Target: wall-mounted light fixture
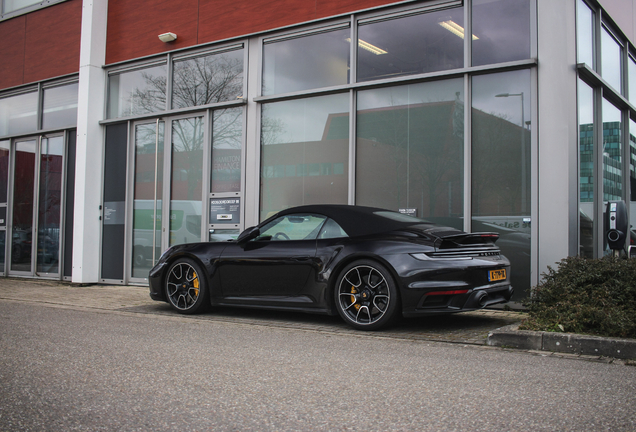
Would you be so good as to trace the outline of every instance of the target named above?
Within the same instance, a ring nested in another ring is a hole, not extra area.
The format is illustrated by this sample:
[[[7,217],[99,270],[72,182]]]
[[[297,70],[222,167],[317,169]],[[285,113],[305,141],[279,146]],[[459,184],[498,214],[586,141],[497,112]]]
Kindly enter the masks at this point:
[[[158,35],[158,37],[162,42],[166,43],[174,41],[177,39],[177,35],[175,33],[169,32],[167,33],[165,33]]]

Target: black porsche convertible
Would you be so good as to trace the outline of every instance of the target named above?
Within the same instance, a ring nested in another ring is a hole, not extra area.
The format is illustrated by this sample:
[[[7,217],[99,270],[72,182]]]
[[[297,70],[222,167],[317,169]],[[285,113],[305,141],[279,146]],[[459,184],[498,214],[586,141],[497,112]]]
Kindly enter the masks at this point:
[[[513,291],[510,285],[510,264],[495,245],[498,233],[467,233],[399,213],[377,208],[343,205],[308,205],[283,210],[257,226],[246,229],[236,240],[216,243],[198,243],[173,246],[164,253],[149,275],[150,295],[152,299],[167,302],[178,312],[189,314],[199,312],[211,306],[234,306],[301,311],[339,315],[349,324],[357,329],[376,330],[388,325],[401,314],[405,316],[448,313],[473,310],[508,301]]]

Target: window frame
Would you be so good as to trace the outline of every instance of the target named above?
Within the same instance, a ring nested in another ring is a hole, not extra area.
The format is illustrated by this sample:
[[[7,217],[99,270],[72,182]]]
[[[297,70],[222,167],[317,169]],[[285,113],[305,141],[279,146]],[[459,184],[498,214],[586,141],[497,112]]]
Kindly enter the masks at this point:
[[[29,93],[37,93],[37,114],[36,129],[25,132],[0,136],[0,140],[30,136],[36,134],[50,133],[62,130],[71,129],[75,128],[77,125],[50,128],[44,129],[43,127],[44,91],[51,88],[60,87],[66,85],[79,83],[79,78],[76,73],[68,76],[40,82],[36,84],[30,84],[23,86],[8,89],[0,92],[0,99],[3,99]]]
[[[6,20],[12,18],[54,5],[68,1],[69,0],[48,0],[40,1],[28,6],[8,12],[4,13],[5,5],[5,0],[0,1],[0,21]]]

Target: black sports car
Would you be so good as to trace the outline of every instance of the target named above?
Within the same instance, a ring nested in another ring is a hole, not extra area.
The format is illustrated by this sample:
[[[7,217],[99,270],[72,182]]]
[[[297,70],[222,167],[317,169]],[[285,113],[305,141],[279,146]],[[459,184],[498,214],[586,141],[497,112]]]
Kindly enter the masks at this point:
[[[167,302],[180,313],[194,313],[211,306],[235,306],[339,314],[350,326],[365,330],[375,330],[387,325],[401,314],[405,316],[446,313],[473,310],[508,301],[512,294],[509,263],[495,244],[497,233],[467,233],[388,210],[367,207],[340,205],[308,205],[283,210],[255,227],[248,228],[235,240],[216,243],[198,243],[173,246],[164,253],[149,275],[151,299]]]

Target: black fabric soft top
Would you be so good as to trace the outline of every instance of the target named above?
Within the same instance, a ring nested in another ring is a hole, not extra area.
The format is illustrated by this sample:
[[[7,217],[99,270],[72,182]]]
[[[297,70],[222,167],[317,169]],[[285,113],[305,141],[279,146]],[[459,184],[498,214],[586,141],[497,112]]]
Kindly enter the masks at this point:
[[[297,213],[310,214],[319,214],[333,219],[346,232],[349,237],[356,237],[384,233],[404,228],[415,225],[422,225],[435,226],[429,222],[392,211],[380,208],[350,205],[304,205],[283,210],[276,214],[274,217]]]

